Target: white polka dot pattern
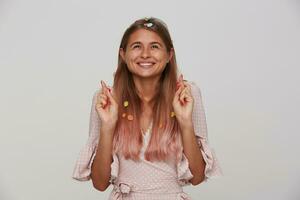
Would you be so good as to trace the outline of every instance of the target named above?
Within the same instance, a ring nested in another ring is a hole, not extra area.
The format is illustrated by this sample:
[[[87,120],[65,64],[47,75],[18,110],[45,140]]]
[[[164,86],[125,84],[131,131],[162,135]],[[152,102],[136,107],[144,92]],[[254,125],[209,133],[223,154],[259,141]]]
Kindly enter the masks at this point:
[[[141,161],[139,162],[135,162],[131,160],[125,160],[123,156],[114,154],[111,166],[111,177],[110,181],[114,186],[109,199],[126,199],[130,200],[135,199],[183,199],[187,200],[191,198],[187,194],[183,192],[182,187],[192,184],[189,181],[193,176],[189,168],[188,158],[183,153],[182,156],[181,161],[177,163],[173,162],[149,162],[144,159],[144,152],[151,136],[151,128],[144,136],[144,145],[140,153]],[[209,147],[208,142],[205,114],[200,90],[195,83],[189,82],[191,86],[192,92],[194,98],[193,121],[195,133],[200,150],[206,164],[205,171],[205,182],[208,178],[221,176],[222,172],[214,151]],[[95,107],[99,89],[94,94],[92,104],[89,128],[89,135],[87,143],[80,152],[79,156],[76,162],[72,177],[73,178],[80,181],[85,181],[90,180],[91,166],[95,156],[99,139],[100,127],[100,120]]]
[[[117,155],[119,159],[120,163],[119,168],[119,173],[113,189],[110,195],[110,200],[125,199],[131,200],[135,199],[139,200],[146,199],[170,199],[187,200],[191,199],[183,190],[181,186],[178,181],[178,178],[176,170],[176,162],[161,162],[157,161],[153,162],[150,162],[144,159],[144,154],[146,147],[149,142],[151,135],[151,129],[147,132],[146,132],[143,138],[144,144],[141,150],[140,156],[141,160],[138,162],[129,159],[127,160],[121,155]]]

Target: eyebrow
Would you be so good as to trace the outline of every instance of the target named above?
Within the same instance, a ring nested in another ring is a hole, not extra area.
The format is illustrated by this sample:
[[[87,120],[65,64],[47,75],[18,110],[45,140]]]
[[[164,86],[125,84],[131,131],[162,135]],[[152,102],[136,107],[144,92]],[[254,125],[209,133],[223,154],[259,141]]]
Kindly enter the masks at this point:
[[[143,44],[139,41],[137,41],[133,43],[129,46],[131,47],[136,44]],[[150,44],[157,44],[161,46],[162,46],[162,44],[158,42],[153,41],[155,42],[150,42]]]

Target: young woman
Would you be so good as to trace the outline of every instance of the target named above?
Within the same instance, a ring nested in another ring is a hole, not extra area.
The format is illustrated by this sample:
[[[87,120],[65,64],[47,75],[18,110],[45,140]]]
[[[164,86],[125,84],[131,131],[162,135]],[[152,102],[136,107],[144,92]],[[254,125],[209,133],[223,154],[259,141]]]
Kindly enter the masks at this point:
[[[104,192],[109,185],[113,183],[113,189],[110,194],[110,199],[190,199],[189,195],[183,192],[182,186],[191,185],[197,185],[211,177],[218,176],[222,173],[214,152],[208,145],[207,129],[205,116],[200,89],[195,83],[183,80],[182,75],[178,76],[175,52],[169,32],[165,23],[156,18],[144,18],[136,21],[125,31],[120,45],[118,66],[115,74],[113,87],[108,86],[101,80],[101,88],[96,91],[93,97],[90,119],[89,140],[80,153],[72,177],[77,180],[82,181],[92,180],[94,188]]]

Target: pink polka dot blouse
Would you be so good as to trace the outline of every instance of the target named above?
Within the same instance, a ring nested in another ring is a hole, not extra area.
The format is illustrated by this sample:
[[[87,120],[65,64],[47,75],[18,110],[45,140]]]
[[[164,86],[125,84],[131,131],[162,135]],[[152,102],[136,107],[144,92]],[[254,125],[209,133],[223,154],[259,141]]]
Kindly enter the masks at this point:
[[[111,174],[110,183],[114,186],[109,197],[110,200],[146,200],[150,199],[169,200],[189,200],[192,198],[183,191],[182,187],[192,184],[189,181],[193,176],[189,168],[189,163],[187,158],[183,152],[181,160],[177,163],[173,160],[169,160],[164,162],[150,162],[144,159],[144,152],[151,136],[151,127],[143,134],[144,144],[140,154],[141,162],[135,162],[131,160],[127,160],[121,155],[117,154],[113,154],[113,161],[111,165]],[[192,117],[195,133],[200,150],[206,164],[205,169],[205,182],[210,178],[223,176],[223,174],[214,151],[209,145],[208,141],[206,119],[200,89],[194,82],[189,82],[194,100],[194,105]],[[93,98],[90,119],[88,140],[84,147],[82,148],[78,157],[73,171],[72,178],[79,181],[86,181],[90,180],[91,166],[96,153],[100,132],[100,119],[95,108],[99,89],[94,93]]]

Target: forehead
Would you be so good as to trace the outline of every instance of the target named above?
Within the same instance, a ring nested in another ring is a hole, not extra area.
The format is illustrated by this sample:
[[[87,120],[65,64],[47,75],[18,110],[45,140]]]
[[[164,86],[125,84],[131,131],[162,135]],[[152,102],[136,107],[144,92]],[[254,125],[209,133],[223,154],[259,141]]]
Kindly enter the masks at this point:
[[[159,42],[159,43],[163,44],[163,42],[159,35],[156,33],[152,31],[144,29],[141,29],[137,30],[130,35],[128,42],[129,45],[134,42],[139,41],[143,43]]]

